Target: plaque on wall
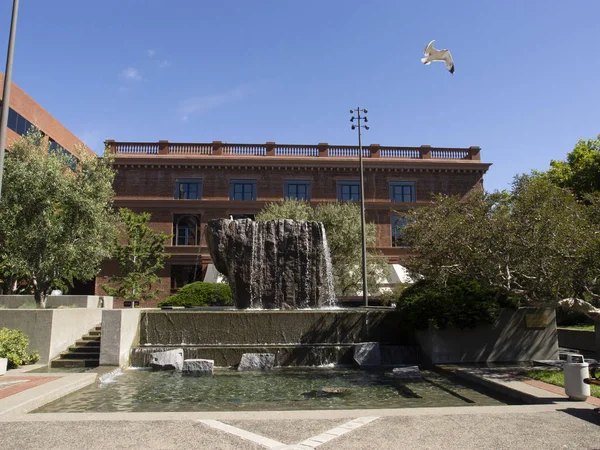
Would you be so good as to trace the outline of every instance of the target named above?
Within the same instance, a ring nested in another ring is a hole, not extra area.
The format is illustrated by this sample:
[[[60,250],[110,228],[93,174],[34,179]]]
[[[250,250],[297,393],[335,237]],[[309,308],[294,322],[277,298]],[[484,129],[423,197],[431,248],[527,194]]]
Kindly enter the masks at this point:
[[[550,320],[548,312],[540,312],[538,313],[526,313],[525,318],[526,328],[535,328],[542,329],[547,327]]]

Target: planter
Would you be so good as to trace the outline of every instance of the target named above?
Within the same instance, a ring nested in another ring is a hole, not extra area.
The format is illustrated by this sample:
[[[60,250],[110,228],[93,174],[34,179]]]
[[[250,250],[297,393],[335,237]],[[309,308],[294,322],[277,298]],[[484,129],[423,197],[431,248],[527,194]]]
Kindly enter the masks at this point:
[[[517,310],[506,309],[502,310],[496,323],[482,325],[472,329],[460,329],[454,328],[440,329],[431,328],[415,333],[421,347],[424,358],[429,364],[460,363],[510,362],[538,360],[547,360],[558,359],[558,342],[555,313],[554,309],[546,308],[521,308]]]
[[[6,358],[0,358],[0,376],[4,375],[7,371],[8,359]]]

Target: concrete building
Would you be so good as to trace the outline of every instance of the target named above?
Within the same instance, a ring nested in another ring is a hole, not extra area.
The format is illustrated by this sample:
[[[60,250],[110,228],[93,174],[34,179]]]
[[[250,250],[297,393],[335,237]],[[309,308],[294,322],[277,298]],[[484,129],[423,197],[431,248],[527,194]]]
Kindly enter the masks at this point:
[[[49,150],[58,152],[71,154],[78,158],[76,149],[79,147],[92,156],[96,154],[48,112],[21,89],[13,82],[11,86],[6,148],[9,149],[11,144],[21,136],[26,134],[29,129],[34,126],[40,130],[48,137],[49,143]],[[0,85],[4,84],[4,74],[0,73]],[[0,105],[2,100],[3,94],[2,89],[0,89]]]
[[[116,157],[115,207],[127,207],[137,212],[146,211],[152,214],[151,224],[156,229],[174,236],[166,249],[171,256],[160,276],[163,297],[191,281],[204,279],[211,261],[203,234],[204,225],[211,219],[227,217],[252,217],[267,203],[289,198],[306,199],[314,206],[322,202],[359,201],[359,180],[358,147],[330,145],[326,143],[314,145],[285,145],[268,142],[264,144],[232,144],[216,141],[211,143],[131,142],[117,142],[109,140],[107,144]],[[482,187],[482,178],[490,164],[480,162],[480,148],[395,147],[373,144],[364,148],[366,220],[377,224],[377,249],[383,253],[390,264],[398,264],[411,250],[402,246],[401,232],[395,226],[399,219],[395,211],[406,211],[409,207],[430,202],[432,194],[443,193],[464,195],[470,190]],[[102,293],[101,286],[117,269],[116,261],[106,263],[96,281],[96,293]],[[145,306],[151,306],[157,302],[147,302]]]

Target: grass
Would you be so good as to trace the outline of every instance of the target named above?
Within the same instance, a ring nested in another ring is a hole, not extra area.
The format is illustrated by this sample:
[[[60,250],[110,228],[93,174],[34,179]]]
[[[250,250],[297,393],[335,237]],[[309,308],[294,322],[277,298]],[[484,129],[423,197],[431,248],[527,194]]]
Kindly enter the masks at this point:
[[[552,370],[532,369],[522,373],[523,375],[533,379],[548,383],[554,385],[559,386],[564,388],[564,374],[562,370]],[[594,397],[600,398],[600,386],[591,385],[591,395]]]
[[[592,331],[596,330],[594,324],[579,324],[577,325],[560,326],[560,328],[564,328],[580,330]]]

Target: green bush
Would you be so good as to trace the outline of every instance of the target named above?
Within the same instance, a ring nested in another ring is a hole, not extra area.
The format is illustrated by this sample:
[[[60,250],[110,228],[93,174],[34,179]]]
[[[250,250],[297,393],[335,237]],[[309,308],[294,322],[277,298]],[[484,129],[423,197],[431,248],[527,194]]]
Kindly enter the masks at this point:
[[[169,297],[158,304],[159,307],[164,306],[179,306],[192,307],[215,306],[229,306],[233,305],[233,298],[229,284],[220,283],[200,282],[195,282],[186,285],[180,289],[176,294]]]
[[[461,329],[474,327],[479,324],[484,323],[490,324],[495,322],[499,314],[500,308],[518,308],[519,300],[514,297],[508,297],[491,288],[481,286],[478,282],[471,280],[454,279],[447,282],[446,286],[437,285],[429,281],[422,280],[405,289],[399,297],[397,308],[401,315],[401,320],[408,326],[415,329],[426,329],[429,324],[437,328],[457,327]]]
[[[22,331],[14,329],[2,328],[0,331],[0,358],[8,358],[8,368],[15,368],[24,364],[33,364],[39,360],[39,355],[37,351],[35,351],[30,355],[27,354],[27,348],[29,343],[29,339]]]

